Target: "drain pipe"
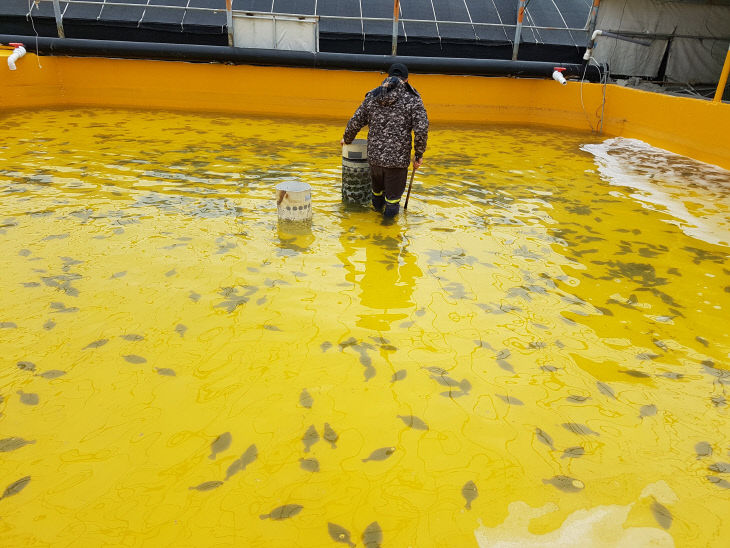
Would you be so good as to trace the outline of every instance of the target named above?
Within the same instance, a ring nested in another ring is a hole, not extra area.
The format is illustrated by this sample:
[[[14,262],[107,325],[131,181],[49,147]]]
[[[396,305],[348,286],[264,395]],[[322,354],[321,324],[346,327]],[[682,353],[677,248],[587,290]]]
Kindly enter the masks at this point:
[[[9,45],[15,48],[12,54],[8,57],[7,61],[9,70],[16,71],[16,66],[15,62],[26,54],[26,50],[22,43],[10,43]]]
[[[651,42],[645,41],[608,31],[596,30],[592,34],[589,46],[584,54],[583,59],[587,61],[591,58],[596,41],[599,36],[607,37],[632,43],[647,47],[651,47]]]
[[[594,0],[589,17],[589,21],[587,30],[589,35],[592,35],[596,28],[598,11],[599,12],[600,0]]]

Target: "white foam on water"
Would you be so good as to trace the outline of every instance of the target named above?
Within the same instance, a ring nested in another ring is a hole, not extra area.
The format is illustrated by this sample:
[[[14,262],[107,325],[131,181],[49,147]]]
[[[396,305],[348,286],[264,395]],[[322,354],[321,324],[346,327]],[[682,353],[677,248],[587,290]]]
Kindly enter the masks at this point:
[[[678,497],[671,488],[664,480],[660,480],[660,481],[647,485],[642,491],[640,498],[654,497],[659,503],[670,505],[678,502]]]
[[[668,222],[676,225],[687,235],[709,243],[730,247],[730,175],[730,171],[686,157],[653,147],[639,140],[622,138],[611,138],[601,143],[583,145],[581,149],[594,155],[599,174],[612,185],[628,187],[637,190],[629,196],[640,202],[644,208],[660,211],[672,217]]]
[[[549,503],[539,508],[533,508],[521,501],[511,503],[508,508],[509,514],[503,523],[493,528],[482,526],[475,530],[475,537],[480,548],[659,548],[674,548],[674,541],[670,534],[662,529],[653,527],[623,527],[633,504],[624,506],[616,505],[599,506],[585,510],[578,510],[570,514],[559,528],[543,535],[531,533],[528,529],[531,520],[559,509],[555,504]]]

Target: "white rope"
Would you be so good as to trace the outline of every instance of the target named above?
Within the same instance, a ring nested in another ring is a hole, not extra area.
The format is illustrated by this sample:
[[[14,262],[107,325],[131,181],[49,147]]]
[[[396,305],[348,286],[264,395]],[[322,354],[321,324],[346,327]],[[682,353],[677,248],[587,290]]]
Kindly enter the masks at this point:
[[[470,23],[472,24],[472,28],[476,41],[477,39],[478,42],[479,38],[476,32],[470,12],[470,11],[466,2],[466,0],[463,0],[464,5],[468,15]]]
[[[34,6],[39,9],[38,4],[32,0],[28,0],[28,12],[25,17],[30,19],[33,30],[35,34],[36,53],[36,57],[37,63],[39,68],[43,68],[40,62],[39,47],[38,40],[39,36],[36,28],[34,23],[32,11]]]
[[[525,8],[525,17],[527,21],[529,30],[531,30],[533,34],[533,37],[536,43],[543,44],[545,43],[540,33],[539,29],[529,28],[530,27],[538,26],[535,20],[531,15],[526,6]],[[525,30],[523,26],[523,32]]]
[[[491,0],[495,11],[499,20],[500,25],[504,25],[503,21],[499,12],[499,10],[496,4],[495,0]],[[508,35],[505,27],[503,26],[501,27],[505,35],[506,40],[512,45],[513,41]]]
[[[602,100],[601,109],[600,122],[598,132],[599,134],[602,133],[602,129],[604,117],[605,108],[606,100],[606,89],[609,76],[607,72],[600,75],[603,83]],[[591,55],[591,57],[588,61],[593,60],[593,61],[599,69],[600,74],[600,66]]]
[[[435,12],[435,8],[433,2],[433,0],[430,0],[430,1],[432,8],[433,15],[438,37],[439,38],[440,48],[441,50],[441,37],[439,28],[436,15]]]
[[[139,28],[146,14],[146,10],[150,3],[150,0],[147,0],[145,7],[139,20],[137,26]]]
[[[585,81],[585,77],[589,63],[586,63],[581,79],[580,86],[580,98],[581,106],[587,121],[591,130],[591,132],[595,132],[593,125],[589,116],[585,108],[583,96],[583,85]]]
[[[551,0],[555,8],[558,12],[564,25],[566,29],[570,28],[562,13],[559,8],[555,2],[555,0]],[[574,46],[579,47],[577,43],[576,42],[575,38],[570,30],[568,30],[568,32],[572,42]]]
[[[187,5],[186,3],[185,9],[183,13],[183,16],[181,20],[181,31],[185,30],[184,29],[184,20],[187,14],[187,10],[190,6],[190,4],[191,0],[187,0]]]
[[[586,64],[585,64],[580,84],[580,96],[581,106],[592,132],[600,134],[602,131],[603,120],[606,100],[606,88],[608,80],[608,73],[602,70],[602,68],[598,62],[591,56]],[[583,85],[585,81],[585,77],[588,66],[592,61],[598,69],[601,76],[600,82],[603,84],[602,95],[602,101],[600,106],[596,109],[595,116],[599,118],[599,125],[595,129],[585,108],[583,96]],[[598,114],[598,109],[599,107],[601,111],[600,118]]]

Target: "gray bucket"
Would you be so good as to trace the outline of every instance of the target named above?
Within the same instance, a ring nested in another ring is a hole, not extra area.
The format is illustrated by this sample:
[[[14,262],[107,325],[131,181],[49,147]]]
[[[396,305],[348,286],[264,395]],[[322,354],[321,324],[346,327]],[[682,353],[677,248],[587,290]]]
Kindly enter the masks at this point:
[[[371,179],[371,175],[367,157],[367,139],[356,139],[349,145],[344,145],[342,155],[342,200],[345,204],[349,204],[365,206],[370,206],[372,200]]]

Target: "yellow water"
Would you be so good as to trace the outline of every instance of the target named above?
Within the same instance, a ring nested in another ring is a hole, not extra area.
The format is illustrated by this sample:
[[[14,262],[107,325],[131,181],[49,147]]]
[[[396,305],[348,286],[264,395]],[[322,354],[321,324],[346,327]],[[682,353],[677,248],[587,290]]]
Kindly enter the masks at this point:
[[[631,168],[632,186],[610,178],[581,146],[604,141],[593,135],[514,127],[432,128],[426,162],[416,177],[407,212],[386,226],[374,212],[345,210],[339,199],[341,123],[84,109],[4,114],[0,156],[0,345],[0,493],[0,543],[4,546],[328,546],[343,543],[390,546],[726,546],[730,533],[730,423],[725,395],[730,374],[728,227],[729,174],[690,161],[649,154]],[[277,227],[274,185],[287,180],[307,181],[314,189],[312,233],[290,233]],[[666,175],[673,161],[682,163],[685,185]]]

